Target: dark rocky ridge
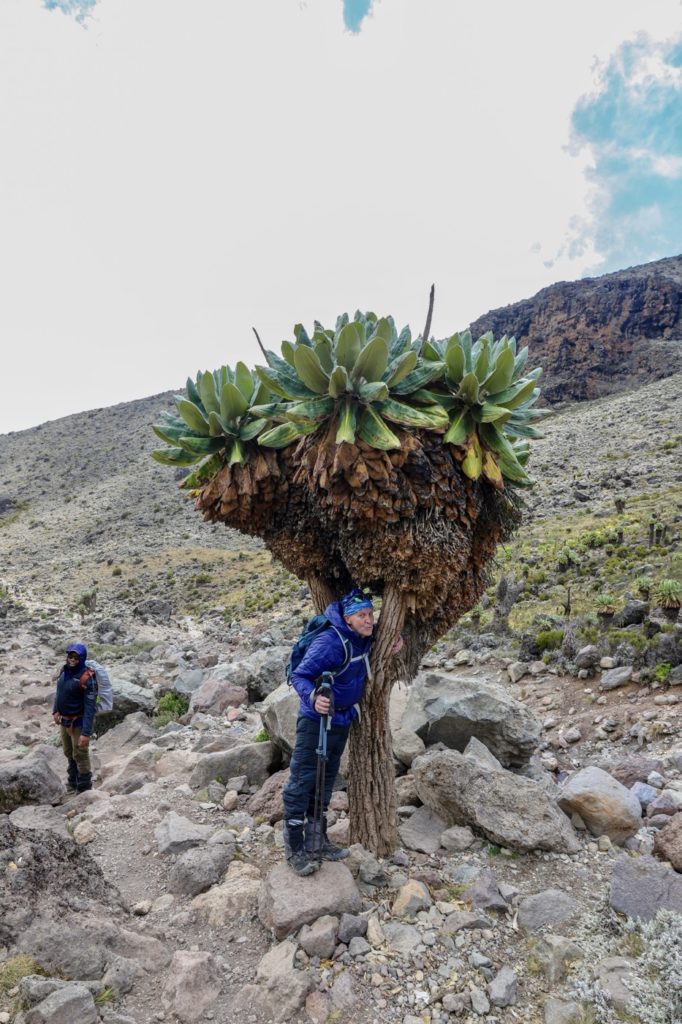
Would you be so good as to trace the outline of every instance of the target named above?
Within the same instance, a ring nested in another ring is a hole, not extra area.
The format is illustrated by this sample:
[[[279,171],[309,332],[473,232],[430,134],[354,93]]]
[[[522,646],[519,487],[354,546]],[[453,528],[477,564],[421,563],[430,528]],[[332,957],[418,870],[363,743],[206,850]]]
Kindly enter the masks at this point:
[[[667,377],[682,368],[682,256],[677,256],[603,276],[574,282],[561,282],[544,289],[531,298],[487,313],[470,325],[474,338],[491,329],[496,336],[507,334],[530,346],[530,363],[543,365],[543,397],[550,402],[593,399]]]

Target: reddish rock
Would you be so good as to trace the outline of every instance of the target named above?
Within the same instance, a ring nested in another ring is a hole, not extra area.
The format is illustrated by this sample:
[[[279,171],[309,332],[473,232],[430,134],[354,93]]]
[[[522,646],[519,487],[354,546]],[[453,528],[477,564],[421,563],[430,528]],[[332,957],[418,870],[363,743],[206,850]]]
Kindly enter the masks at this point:
[[[682,872],[682,813],[678,813],[671,818],[668,824],[657,832],[654,841],[654,852],[663,859],[668,861],[676,871]]]
[[[662,761],[638,755],[634,755],[611,767],[605,767],[608,772],[619,782],[628,789],[636,782],[646,782],[651,772],[656,771],[660,772],[663,766]]]
[[[252,796],[247,805],[248,812],[255,818],[267,821],[272,824],[282,819],[284,814],[282,799],[282,791],[289,777],[289,768],[275,773],[269,777],[262,787]]]
[[[220,715],[229,707],[235,708],[248,701],[247,690],[226,680],[220,680],[209,678],[203,682],[200,686],[192,695],[190,705],[190,712],[202,712],[214,715]]]
[[[663,790],[657,797],[648,804],[647,809],[647,815],[652,818],[657,815],[675,815],[682,810],[682,795],[676,791],[670,790]]]
[[[344,791],[338,790],[332,793],[329,805],[331,810],[339,812],[342,811],[348,811],[349,805],[348,794]]]

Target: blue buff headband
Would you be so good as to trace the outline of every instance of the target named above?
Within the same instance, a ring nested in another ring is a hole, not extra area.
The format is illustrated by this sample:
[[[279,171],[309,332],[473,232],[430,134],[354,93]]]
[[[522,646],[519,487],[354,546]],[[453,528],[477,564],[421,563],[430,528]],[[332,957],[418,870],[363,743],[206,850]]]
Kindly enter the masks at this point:
[[[360,611],[367,609],[373,609],[372,599],[357,587],[341,599],[341,605],[344,615],[352,615]]]

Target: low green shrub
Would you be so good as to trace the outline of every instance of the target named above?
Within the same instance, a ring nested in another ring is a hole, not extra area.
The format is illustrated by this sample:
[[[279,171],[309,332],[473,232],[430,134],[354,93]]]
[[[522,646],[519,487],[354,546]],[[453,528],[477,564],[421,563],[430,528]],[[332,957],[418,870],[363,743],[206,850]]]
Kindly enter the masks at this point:
[[[611,646],[614,647],[624,643],[632,647],[637,653],[641,653],[647,649],[648,645],[648,640],[642,633],[631,630],[614,628],[608,631],[608,639]]]
[[[189,700],[186,696],[172,692],[162,696],[157,703],[153,720],[155,727],[161,728],[168,724],[172,721],[176,721],[186,713],[189,707]]]
[[[539,632],[536,636],[536,646],[541,655],[545,651],[556,650],[561,647],[564,636],[564,631],[559,629],[552,629]]]
[[[23,978],[32,975],[47,976],[47,972],[31,957],[21,954],[4,961],[0,966],[0,996],[5,996],[20,983]]]

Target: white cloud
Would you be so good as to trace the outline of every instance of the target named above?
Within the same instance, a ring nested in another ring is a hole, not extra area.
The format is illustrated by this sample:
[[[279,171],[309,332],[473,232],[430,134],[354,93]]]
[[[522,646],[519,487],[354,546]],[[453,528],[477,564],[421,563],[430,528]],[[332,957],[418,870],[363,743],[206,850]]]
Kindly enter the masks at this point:
[[[682,156],[660,155],[650,154],[651,165],[653,172],[665,178],[676,179],[682,177]]]
[[[590,156],[585,176],[591,187],[588,216],[580,218],[570,229],[568,242],[559,250],[565,255],[590,244],[596,253],[594,272],[606,271],[679,253],[682,248],[682,206],[677,182],[682,175],[682,35],[658,41],[641,32],[624,42],[596,71],[596,87],[579,100],[573,116],[572,153]]]

